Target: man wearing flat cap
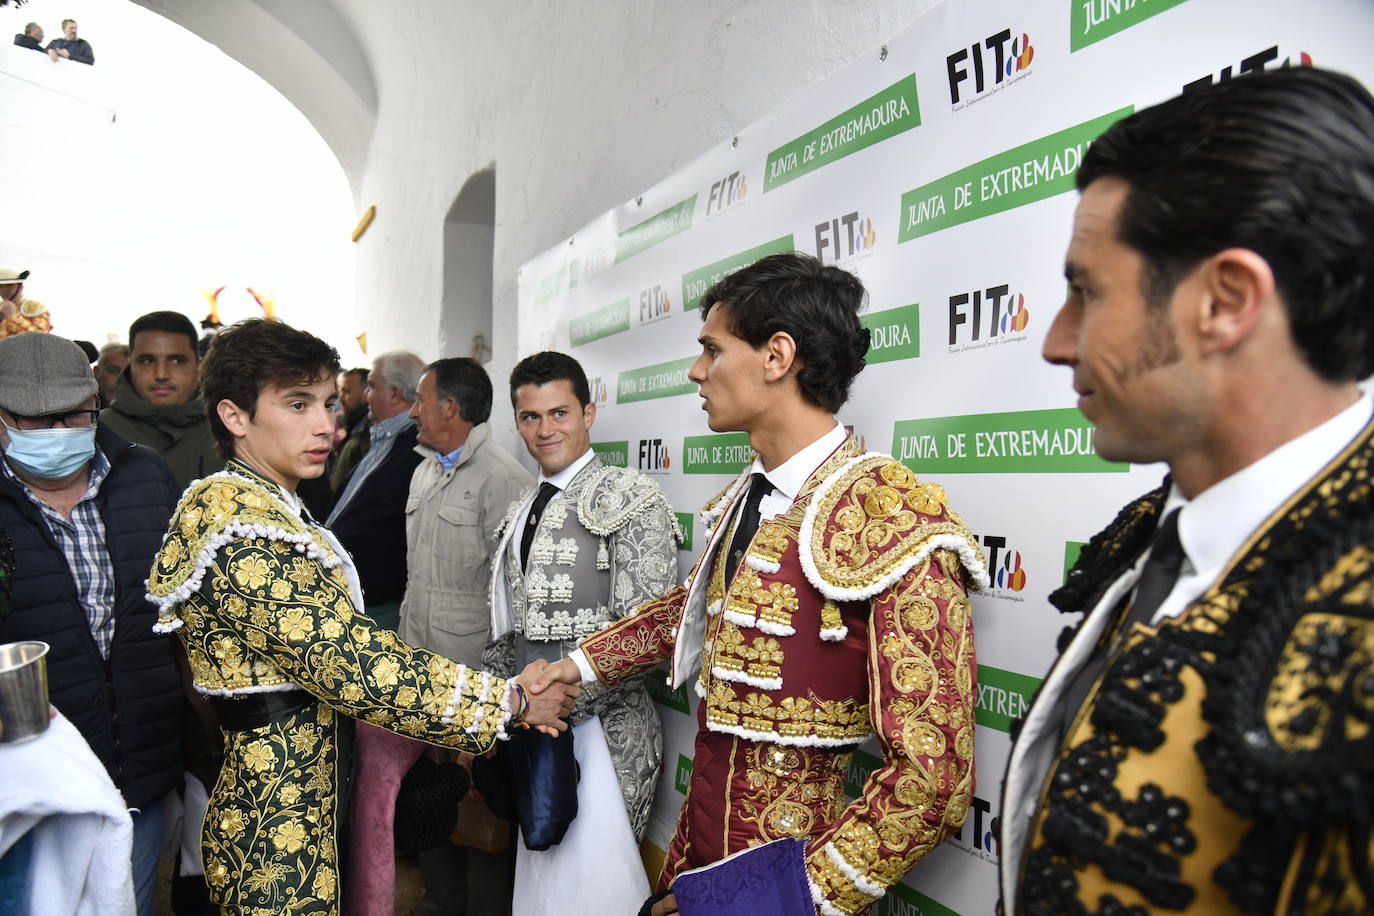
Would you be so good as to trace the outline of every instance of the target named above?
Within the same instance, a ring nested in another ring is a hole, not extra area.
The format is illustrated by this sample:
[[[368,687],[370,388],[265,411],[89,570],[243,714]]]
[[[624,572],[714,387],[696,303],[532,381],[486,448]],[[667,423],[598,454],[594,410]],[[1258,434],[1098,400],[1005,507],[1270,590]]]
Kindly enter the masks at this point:
[[[79,729],[134,812],[132,867],[140,914],[151,914],[165,797],[180,781],[181,680],[170,639],[153,631],[157,611],[145,598],[145,582],[180,492],[164,460],[153,450],[129,442],[97,424],[97,385],[84,352],[70,340],[47,333],[23,333],[0,340],[0,525],[13,541],[16,559],[9,612],[0,612],[0,643],[38,639],[50,644],[47,669],[51,701]]]
[[[46,305],[23,295],[23,285],[31,272],[26,269],[0,268],[0,339],[29,331],[52,331],[52,324]]]

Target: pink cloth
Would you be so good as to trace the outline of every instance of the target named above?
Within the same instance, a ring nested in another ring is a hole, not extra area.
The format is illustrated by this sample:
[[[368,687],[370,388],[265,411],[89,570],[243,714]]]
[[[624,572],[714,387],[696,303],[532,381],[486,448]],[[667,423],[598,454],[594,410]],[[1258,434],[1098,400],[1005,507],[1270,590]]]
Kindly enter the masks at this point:
[[[356,768],[350,807],[349,859],[344,887],[345,911],[352,916],[393,916],[395,909],[395,877],[394,822],[395,802],[401,781],[415,761],[431,748],[426,744],[359,721],[356,730],[355,760]]]

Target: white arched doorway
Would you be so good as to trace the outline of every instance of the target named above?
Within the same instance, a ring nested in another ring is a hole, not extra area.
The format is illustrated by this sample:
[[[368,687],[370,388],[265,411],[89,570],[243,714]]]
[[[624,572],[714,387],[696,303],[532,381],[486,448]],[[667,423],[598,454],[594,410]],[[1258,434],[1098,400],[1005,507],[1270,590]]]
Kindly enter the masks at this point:
[[[440,320],[441,350],[447,356],[469,356],[486,363],[492,356],[491,346],[493,299],[493,263],[495,228],[495,169],[490,167],[472,175],[464,184],[445,218],[442,304]]]

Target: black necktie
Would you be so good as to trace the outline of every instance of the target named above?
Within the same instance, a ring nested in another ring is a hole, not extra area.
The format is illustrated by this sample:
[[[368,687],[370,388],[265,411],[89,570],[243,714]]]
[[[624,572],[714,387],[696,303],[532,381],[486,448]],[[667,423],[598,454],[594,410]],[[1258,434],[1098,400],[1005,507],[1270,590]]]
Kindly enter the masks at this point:
[[[757,472],[751,475],[751,484],[733,534],[727,559],[725,582],[727,586],[732,582],[739,564],[759,525],[761,499],[774,488],[764,474]]]
[[[1157,530],[1149,556],[1143,568],[1123,633],[1136,622],[1150,623],[1155,612],[1172,591],[1185,556],[1178,533],[1178,519],[1181,509],[1174,509],[1164,519]]]
[[[521,538],[520,557],[522,570],[527,568],[530,548],[538,525],[543,512],[547,504],[554,495],[559,492],[559,488],[546,480],[541,485],[529,511],[527,520]]]
[[[1135,595],[1115,640],[1109,647],[1104,647],[1088,659],[1076,674],[1064,693],[1059,706],[1061,716],[1060,731],[1064,735],[1078,712],[1088,692],[1101,674],[1108,659],[1137,622],[1149,624],[1155,612],[1173,589],[1185,555],[1178,534],[1179,508],[1168,514],[1159,525],[1135,591]]]

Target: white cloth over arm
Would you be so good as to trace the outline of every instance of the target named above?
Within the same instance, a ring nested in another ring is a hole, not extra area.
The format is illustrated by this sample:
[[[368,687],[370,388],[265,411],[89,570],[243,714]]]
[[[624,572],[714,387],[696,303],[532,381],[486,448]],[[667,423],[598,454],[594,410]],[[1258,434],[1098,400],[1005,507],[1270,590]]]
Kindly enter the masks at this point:
[[[71,722],[59,714],[42,736],[16,745],[0,743],[0,858],[25,836],[32,834],[29,913],[92,916],[133,913],[136,907],[131,873],[132,823],[125,803],[105,769]]]

